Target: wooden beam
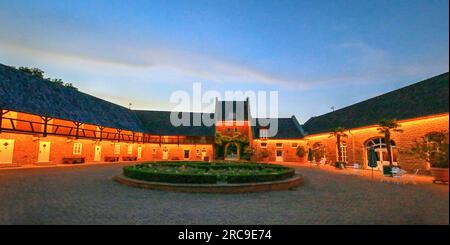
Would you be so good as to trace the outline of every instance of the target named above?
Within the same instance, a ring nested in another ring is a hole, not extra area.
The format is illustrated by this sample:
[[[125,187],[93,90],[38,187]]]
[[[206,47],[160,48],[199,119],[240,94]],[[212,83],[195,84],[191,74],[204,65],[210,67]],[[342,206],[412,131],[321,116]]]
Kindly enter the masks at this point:
[[[0,113],[1,111],[0,116],[0,134],[2,131],[2,125],[3,113],[3,109],[0,109]]]
[[[76,122],[72,122],[75,124],[76,128],[76,137],[74,138],[79,139],[79,129],[80,127],[83,123]]]
[[[122,130],[121,129],[117,129],[118,138],[118,142],[120,142],[121,132]]]
[[[41,118],[44,122],[44,124],[43,137],[47,137],[47,134],[48,122],[52,119],[46,116],[45,117],[41,116]]]
[[[102,141],[102,135],[104,127],[100,126],[97,127],[100,129],[100,135],[99,140]]]
[[[0,109],[1,114],[0,117],[0,134],[2,131],[2,123],[3,115],[4,115],[10,111],[8,110],[6,110]]]

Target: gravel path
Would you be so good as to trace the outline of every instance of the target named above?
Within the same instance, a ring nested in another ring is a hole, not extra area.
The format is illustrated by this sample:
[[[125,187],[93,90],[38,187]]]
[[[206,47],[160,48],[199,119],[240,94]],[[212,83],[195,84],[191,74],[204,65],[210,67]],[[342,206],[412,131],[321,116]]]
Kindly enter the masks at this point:
[[[115,183],[111,177],[121,172],[122,164],[84,166],[52,168],[0,170],[0,224],[445,224],[449,225],[449,190],[447,185],[420,184],[416,185],[397,185],[390,183],[372,182],[359,177],[343,175],[306,167],[296,168],[305,178],[305,185],[294,190],[290,191],[244,194],[203,194],[175,193],[132,188]]]

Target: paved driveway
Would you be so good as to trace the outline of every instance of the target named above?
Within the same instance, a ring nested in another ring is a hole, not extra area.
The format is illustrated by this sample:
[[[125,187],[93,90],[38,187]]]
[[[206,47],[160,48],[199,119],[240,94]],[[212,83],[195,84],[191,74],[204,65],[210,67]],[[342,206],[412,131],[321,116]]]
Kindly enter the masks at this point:
[[[112,181],[111,177],[121,172],[122,164],[99,165],[52,168],[0,170],[0,224],[445,224],[449,225],[449,199],[448,186],[427,184],[397,186],[391,183],[372,182],[360,177],[343,175],[308,167],[299,167],[298,172],[304,175],[306,181],[304,186],[292,191],[245,194],[201,194],[175,193],[132,188]]]

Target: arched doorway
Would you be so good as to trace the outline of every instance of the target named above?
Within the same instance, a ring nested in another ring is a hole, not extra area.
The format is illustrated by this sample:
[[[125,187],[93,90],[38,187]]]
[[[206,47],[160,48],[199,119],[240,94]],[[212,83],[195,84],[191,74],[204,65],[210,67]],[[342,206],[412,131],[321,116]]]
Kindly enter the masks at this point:
[[[368,159],[369,148],[373,148],[375,150],[377,157],[377,168],[373,168],[376,170],[382,171],[382,166],[390,165],[389,164],[389,159],[388,157],[386,143],[385,138],[381,137],[376,137],[378,138],[373,138],[366,141],[365,145],[366,149],[366,159]],[[394,166],[398,165],[397,164],[397,153],[395,141],[391,140],[391,151],[393,163]],[[367,160],[366,163],[366,168],[371,169],[367,164]]]
[[[239,147],[237,143],[232,142],[225,144],[224,155],[225,160],[239,160],[240,156]]]

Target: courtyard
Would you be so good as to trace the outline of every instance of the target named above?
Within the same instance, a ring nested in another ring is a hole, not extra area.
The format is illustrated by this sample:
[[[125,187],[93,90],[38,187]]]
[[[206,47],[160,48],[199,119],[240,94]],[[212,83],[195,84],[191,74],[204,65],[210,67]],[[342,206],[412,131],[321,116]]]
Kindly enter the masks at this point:
[[[115,164],[97,164],[81,166],[0,170],[0,224],[159,224],[163,225],[178,224],[445,224],[449,225],[449,192],[448,185],[438,185],[425,181],[418,181],[417,185],[388,183],[364,177],[308,166],[296,166],[297,172],[305,177],[304,185],[294,190],[288,191],[244,194],[200,194],[165,192],[133,188],[113,182],[112,177],[120,173],[124,163]]]

